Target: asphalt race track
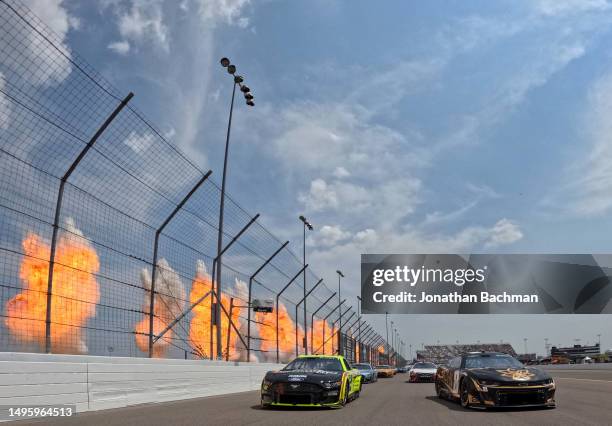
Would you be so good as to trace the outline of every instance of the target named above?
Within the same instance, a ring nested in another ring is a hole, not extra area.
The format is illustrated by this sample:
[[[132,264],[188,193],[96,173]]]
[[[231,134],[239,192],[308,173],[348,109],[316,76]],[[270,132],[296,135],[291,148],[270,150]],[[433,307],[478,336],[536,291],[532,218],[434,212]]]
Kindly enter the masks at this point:
[[[434,394],[434,384],[409,384],[407,374],[399,374],[390,379],[381,379],[376,383],[365,385],[361,397],[340,410],[313,409],[260,409],[259,404],[259,392],[251,392],[153,405],[143,405],[112,410],[84,413],[72,418],[23,422],[17,424],[82,425],[102,425],[109,426],[140,425],[148,426],[165,425],[385,425],[518,425],[612,425],[612,370],[572,370],[551,372],[557,381],[557,409],[494,411],[464,410],[458,404],[438,399]]]

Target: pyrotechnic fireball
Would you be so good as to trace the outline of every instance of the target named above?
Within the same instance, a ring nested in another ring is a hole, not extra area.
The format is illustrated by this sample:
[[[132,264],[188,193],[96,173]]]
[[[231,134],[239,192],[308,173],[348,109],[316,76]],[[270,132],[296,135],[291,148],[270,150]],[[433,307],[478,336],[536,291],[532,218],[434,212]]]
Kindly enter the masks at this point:
[[[211,327],[211,301],[213,297],[210,293],[208,296],[193,309],[193,316],[190,324],[189,339],[194,348],[200,352],[203,357],[208,357],[210,354],[210,347],[211,339],[210,335]],[[228,335],[229,331],[229,353],[230,359],[237,359],[240,355],[237,349],[238,336],[233,328],[229,330],[230,321],[227,314],[230,310],[230,297],[225,294],[221,294],[221,303],[224,309],[221,313],[221,337],[222,353],[224,357],[227,355]],[[199,259],[196,268],[196,275],[190,293],[190,303],[193,304],[212,289],[212,283],[211,278],[206,269],[205,263]],[[240,322],[241,302],[236,299],[231,314],[232,321],[237,328],[241,328]],[[212,325],[212,338],[213,354],[217,354],[216,330],[216,326]]]
[[[99,260],[95,249],[84,237],[82,232],[76,228],[73,219],[67,218],[65,231],[59,235],[56,248],[51,305],[51,350],[57,353],[87,353],[87,347],[82,335],[81,329],[96,312],[96,305],[100,299],[99,286],[94,274],[99,271]],[[6,304],[6,315],[5,324],[9,332],[21,342],[45,345],[48,278],[49,271],[50,245],[35,233],[29,232],[22,243],[24,253],[19,275],[24,284],[23,291],[12,298]]]
[[[292,358],[295,352],[295,339],[296,327],[287,310],[283,303],[279,303],[278,310],[278,333],[280,362],[287,362]],[[257,312],[255,317],[258,327],[261,342],[260,349],[267,360],[275,360],[276,354],[276,314],[272,313]],[[302,342],[304,335],[303,328],[298,326],[298,343]]]

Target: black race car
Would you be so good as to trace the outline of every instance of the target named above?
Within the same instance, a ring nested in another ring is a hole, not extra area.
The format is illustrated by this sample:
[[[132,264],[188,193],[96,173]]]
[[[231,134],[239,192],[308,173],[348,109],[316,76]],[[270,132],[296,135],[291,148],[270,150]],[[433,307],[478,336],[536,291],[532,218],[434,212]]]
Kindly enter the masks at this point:
[[[447,398],[459,401],[464,408],[472,407],[486,408],[491,407],[526,407],[537,406],[554,408],[555,404],[555,382],[549,374],[536,368],[527,367],[511,356],[506,354],[493,352],[478,352],[465,354],[454,358],[449,361],[447,366],[439,367],[436,374],[435,387],[437,395],[442,398]]]
[[[277,406],[292,406],[341,408],[348,402],[359,397],[362,386],[362,376],[358,370],[351,367],[349,363],[342,356],[322,355],[300,355],[281,370],[268,372],[264,377],[261,388],[261,403],[262,407]]]

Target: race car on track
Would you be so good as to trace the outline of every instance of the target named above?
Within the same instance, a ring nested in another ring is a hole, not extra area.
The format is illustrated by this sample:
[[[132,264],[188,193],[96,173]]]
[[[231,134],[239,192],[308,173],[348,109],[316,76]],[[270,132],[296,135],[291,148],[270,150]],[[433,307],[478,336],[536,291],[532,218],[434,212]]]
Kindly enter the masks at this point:
[[[416,362],[409,371],[409,382],[434,382],[436,377],[437,367],[435,364],[428,362]]]
[[[359,363],[355,364],[351,364],[353,368],[358,370],[358,371],[362,376],[362,382],[365,383],[372,382],[376,382],[378,378],[378,372],[370,364],[366,363]]]
[[[396,370],[394,367],[387,365],[377,365],[376,368],[378,375],[378,377],[392,377],[396,374]]]
[[[261,407],[276,406],[290,406],[319,407],[323,406],[335,408],[341,408],[348,402],[359,397],[362,386],[362,376],[356,369],[352,369],[348,362],[342,356],[320,355],[300,355],[281,370],[268,372],[263,379],[261,386]]]
[[[439,397],[458,400],[464,408],[472,407],[486,408],[491,407],[555,407],[555,382],[547,372],[531,367],[527,367],[511,356],[506,354],[493,352],[476,352],[461,355],[450,360],[447,366],[438,368],[435,381],[436,392]]]

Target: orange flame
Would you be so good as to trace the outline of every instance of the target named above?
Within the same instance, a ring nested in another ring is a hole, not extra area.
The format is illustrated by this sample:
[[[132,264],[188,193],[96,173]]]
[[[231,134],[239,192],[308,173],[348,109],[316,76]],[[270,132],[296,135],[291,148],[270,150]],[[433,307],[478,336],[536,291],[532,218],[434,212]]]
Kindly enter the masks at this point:
[[[378,348],[378,352],[381,354],[384,354],[385,352],[384,346],[382,345],[381,344]]]
[[[280,361],[287,361],[291,358],[295,351],[295,341],[296,327],[294,322],[290,316],[285,305],[280,303],[278,307],[278,332]],[[255,316],[261,340],[260,349],[264,354],[268,352],[266,358],[271,359],[275,359],[276,345],[276,314],[257,312]],[[302,347],[301,343],[304,336],[303,328],[298,326],[298,339],[299,347]]]
[[[329,325],[329,323],[321,319],[315,319],[313,324],[312,345],[313,353],[318,354],[334,354],[334,343],[337,337],[337,336],[332,337],[332,331]],[[325,334],[325,343],[323,340],[323,334]]]
[[[74,223],[70,218],[67,222],[68,232],[62,234],[57,241],[51,302],[51,347],[53,352],[76,353],[87,353],[87,347],[83,339],[81,328],[87,323],[88,319],[95,316],[97,304],[100,298],[99,287],[94,275],[99,269],[99,261],[96,251],[89,242],[84,239],[82,233],[74,227]],[[10,333],[23,342],[34,342],[42,346],[45,342],[50,246],[39,235],[29,232],[22,243],[25,254],[21,263],[19,275],[24,284],[23,291],[6,302],[6,315],[5,324]]]
[[[209,357],[211,339],[210,335],[211,325],[211,302],[213,297],[210,293],[205,299],[194,307],[193,312],[193,316],[190,324],[189,339],[192,345],[200,352],[203,357]],[[206,272],[206,268],[204,263],[199,260],[194,281],[193,281],[189,299],[192,305],[212,289],[212,283],[210,275]],[[227,344],[229,320],[228,316],[222,309],[221,316],[221,341],[223,357],[227,357]],[[232,328],[230,333],[229,350],[229,358],[235,360],[241,356],[237,347],[238,337],[235,329]],[[241,307],[234,306],[232,310],[231,317],[232,321],[237,328],[240,329],[240,319]],[[221,294],[221,304],[229,314],[231,300],[227,295]],[[212,325],[213,357],[217,353],[216,330],[216,326]]]

